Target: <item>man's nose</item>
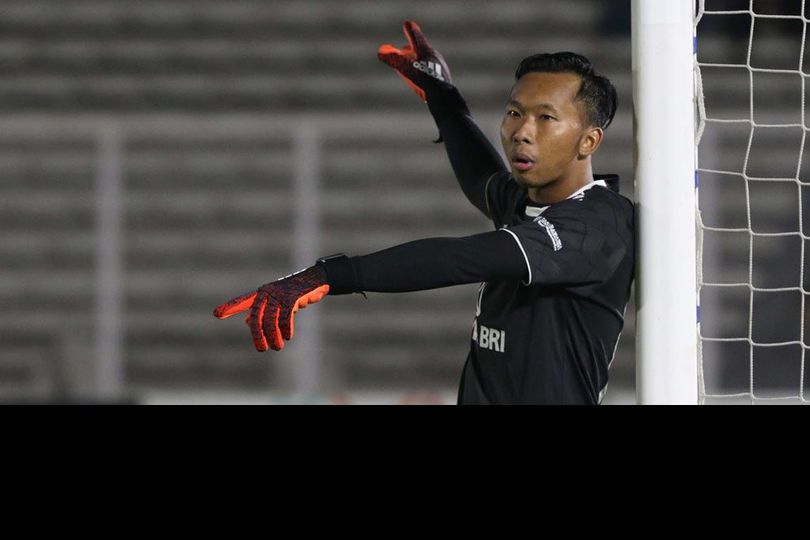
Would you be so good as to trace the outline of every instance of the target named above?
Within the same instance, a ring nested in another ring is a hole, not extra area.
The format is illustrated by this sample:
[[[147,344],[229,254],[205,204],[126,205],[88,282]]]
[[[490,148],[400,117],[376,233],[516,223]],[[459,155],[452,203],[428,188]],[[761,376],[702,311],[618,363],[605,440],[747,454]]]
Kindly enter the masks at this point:
[[[512,138],[514,143],[518,144],[522,143],[529,144],[533,143],[532,130],[531,122],[528,119],[524,119],[514,132]]]

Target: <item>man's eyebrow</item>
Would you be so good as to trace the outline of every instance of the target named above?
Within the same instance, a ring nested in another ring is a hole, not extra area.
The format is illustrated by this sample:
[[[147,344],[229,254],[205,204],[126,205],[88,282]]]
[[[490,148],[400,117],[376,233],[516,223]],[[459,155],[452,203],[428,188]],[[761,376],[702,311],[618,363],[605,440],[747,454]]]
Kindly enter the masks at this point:
[[[548,103],[539,103],[533,106],[534,109],[547,109],[555,113],[559,112],[552,104]],[[515,106],[519,108],[527,108],[523,104],[516,100],[510,99],[507,104]]]

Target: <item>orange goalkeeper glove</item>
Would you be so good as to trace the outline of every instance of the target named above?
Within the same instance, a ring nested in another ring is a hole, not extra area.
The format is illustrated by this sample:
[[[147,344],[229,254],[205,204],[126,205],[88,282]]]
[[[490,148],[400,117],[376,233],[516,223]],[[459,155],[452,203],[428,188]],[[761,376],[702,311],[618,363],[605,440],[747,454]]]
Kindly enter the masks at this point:
[[[259,287],[256,291],[239,296],[215,308],[214,314],[217,318],[224,319],[250,309],[246,322],[250,328],[255,348],[260,352],[266,351],[268,347],[280,351],[284,345],[283,341],[292,339],[294,331],[294,315],[300,309],[319,301],[329,293],[330,287],[327,281],[327,274],[322,266],[316,265]]]
[[[423,34],[417,23],[409,20],[403,24],[403,29],[409,43],[400,49],[396,48],[389,44],[381,45],[378,50],[378,58],[382,61],[395,69],[408,85],[423,101],[427,101],[426,90],[438,81],[453,85],[449,69],[442,55],[432,47]]]

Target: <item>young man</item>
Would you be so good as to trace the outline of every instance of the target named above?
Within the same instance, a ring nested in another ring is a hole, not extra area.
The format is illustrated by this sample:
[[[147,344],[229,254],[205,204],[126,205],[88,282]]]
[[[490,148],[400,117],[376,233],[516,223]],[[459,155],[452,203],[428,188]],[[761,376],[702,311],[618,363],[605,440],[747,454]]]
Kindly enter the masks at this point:
[[[247,320],[257,351],[282,350],[284,341],[292,338],[294,312],[327,296],[360,292],[406,292],[481,281],[469,355],[461,375],[458,404],[599,404],[607,386],[608,372],[622,327],[634,269],[634,210],[631,201],[617,194],[617,176],[593,176],[591,159],[616,111],[616,92],[609,80],[596,74],[586,58],[572,53],[541,54],[528,57],[519,64],[501,125],[501,143],[510,163],[510,172],[474,122],[441,54],[431,47],[416,24],[407,20],[403,28],[410,43],[401,49],[383,44],[377,53],[380,59],[391,66],[429,106],[463,192],[474,206],[491,219],[496,230],[462,238],[437,238],[418,240],[365,256],[347,257],[342,254],[321,259],[315,265],[218,306],[213,313],[222,319],[249,309]]]

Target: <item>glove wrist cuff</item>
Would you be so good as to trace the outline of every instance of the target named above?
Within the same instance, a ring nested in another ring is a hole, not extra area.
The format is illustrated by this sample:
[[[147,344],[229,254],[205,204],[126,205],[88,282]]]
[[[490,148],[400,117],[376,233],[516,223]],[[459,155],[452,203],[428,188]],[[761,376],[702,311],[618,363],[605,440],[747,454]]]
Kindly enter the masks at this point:
[[[446,124],[456,119],[470,114],[466,102],[461,94],[455,86],[442,83],[443,87],[434,89],[427,93],[427,105],[439,131],[439,138],[432,142],[436,143],[443,142],[442,130],[447,128]]]
[[[337,254],[319,258],[316,264],[325,270],[329,287],[329,294],[333,295],[348,294],[356,292],[357,279],[353,267],[349,258],[343,254]]]
[[[437,121],[446,116],[459,113],[470,113],[466,101],[458,89],[453,84],[437,82],[433,85],[425,89],[427,99],[427,103],[431,113]]]

